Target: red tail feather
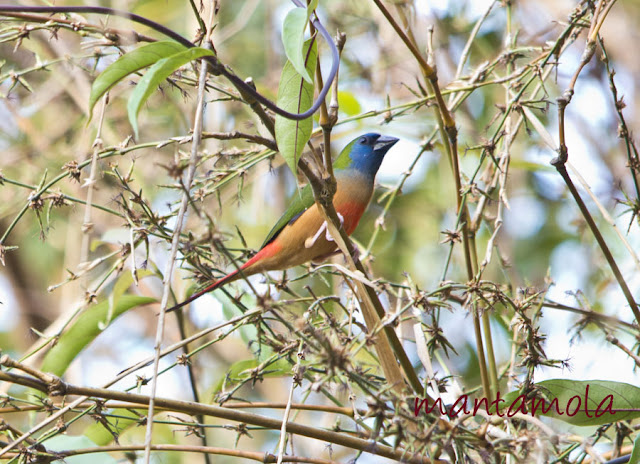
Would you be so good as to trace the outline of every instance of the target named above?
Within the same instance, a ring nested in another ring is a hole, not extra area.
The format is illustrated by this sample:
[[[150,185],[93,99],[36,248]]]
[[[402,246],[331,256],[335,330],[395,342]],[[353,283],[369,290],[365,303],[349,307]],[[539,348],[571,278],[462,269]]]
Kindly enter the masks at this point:
[[[237,270],[230,273],[216,281],[211,284],[202,290],[194,294],[190,297],[184,301],[166,310],[167,313],[177,310],[199,298],[201,296],[218,288],[226,283],[237,275],[239,271]]]
[[[271,256],[280,250],[280,246],[273,242],[271,242],[263,248],[254,256],[242,265],[239,269],[232,272],[211,284],[204,289],[196,293],[184,301],[166,310],[166,312],[172,312],[190,303],[206,293],[213,291],[231,280],[234,280],[241,271],[245,271],[246,276],[251,275],[256,272],[249,269],[252,265],[264,258]]]

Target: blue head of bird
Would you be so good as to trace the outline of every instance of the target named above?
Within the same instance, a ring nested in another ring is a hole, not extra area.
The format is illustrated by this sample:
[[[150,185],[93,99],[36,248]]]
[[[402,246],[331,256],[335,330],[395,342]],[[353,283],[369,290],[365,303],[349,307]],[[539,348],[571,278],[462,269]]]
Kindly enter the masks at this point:
[[[364,175],[373,181],[387,152],[400,139],[393,137],[385,136],[375,133],[367,133],[355,139],[345,147],[334,164],[335,170],[344,170],[342,169],[354,170]]]

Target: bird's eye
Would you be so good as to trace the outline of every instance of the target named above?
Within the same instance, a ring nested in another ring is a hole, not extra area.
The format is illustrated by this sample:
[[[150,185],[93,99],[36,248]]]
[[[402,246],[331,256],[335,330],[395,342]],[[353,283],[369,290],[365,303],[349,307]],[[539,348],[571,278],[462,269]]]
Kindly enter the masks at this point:
[[[360,144],[367,144],[367,138],[365,137],[361,137],[359,141]]]

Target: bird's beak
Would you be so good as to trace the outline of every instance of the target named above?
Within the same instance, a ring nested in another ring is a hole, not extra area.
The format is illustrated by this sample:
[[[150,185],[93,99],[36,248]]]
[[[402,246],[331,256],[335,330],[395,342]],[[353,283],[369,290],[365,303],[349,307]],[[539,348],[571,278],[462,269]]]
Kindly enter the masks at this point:
[[[380,136],[377,140],[374,146],[375,151],[386,151],[392,147],[393,145],[399,141],[399,139],[394,137],[386,136]]]

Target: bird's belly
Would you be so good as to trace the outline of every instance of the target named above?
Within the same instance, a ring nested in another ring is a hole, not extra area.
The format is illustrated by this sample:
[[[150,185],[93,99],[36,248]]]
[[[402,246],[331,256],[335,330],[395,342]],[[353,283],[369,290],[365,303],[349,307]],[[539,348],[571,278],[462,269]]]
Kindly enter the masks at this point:
[[[270,253],[251,266],[250,272],[255,273],[273,270],[282,270],[309,262],[326,256],[336,251],[337,247],[329,234],[324,220],[318,210],[315,204],[292,224],[286,226],[271,244],[278,252]],[[366,207],[360,203],[348,202],[335,202],[336,211],[343,217],[343,226],[347,234],[351,234],[355,229]]]

